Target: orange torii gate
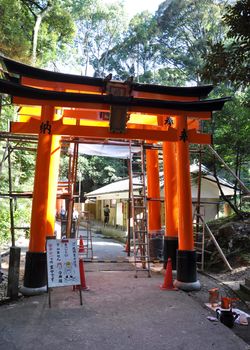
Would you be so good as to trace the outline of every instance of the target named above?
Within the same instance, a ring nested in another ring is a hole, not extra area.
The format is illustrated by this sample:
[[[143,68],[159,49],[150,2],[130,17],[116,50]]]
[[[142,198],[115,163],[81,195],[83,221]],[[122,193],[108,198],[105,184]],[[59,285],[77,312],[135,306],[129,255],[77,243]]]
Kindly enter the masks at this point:
[[[196,270],[196,253],[194,249],[192,221],[192,204],[190,178],[189,143],[211,144],[211,135],[198,132],[200,120],[210,120],[213,111],[222,109],[227,98],[200,101],[212,91],[212,86],[182,87],[173,87],[135,83],[131,80],[124,82],[111,81],[111,75],[105,79],[85,77],[52,72],[31,67],[9,59],[1,57],[5,79],[0,79],[0,92],[11,95],[13,104],[20,106],[19,121],[10,124],[10,133],[38,134],[38,145],[33,195],[31,225],[29,250],[26,255],[26,261],[24,283],[24,293],[33,294],[46,290],[46,262],[45,243],[46,237],[54,234],[56,199],[60,154],[60,142],[61,136],[107,139],[144,140],[163,143],[164,165],[166,227],[164,246],[165,254],[175,260],[177,249],[177,276],[176,285],[183,290],[195,290],[200,288]],[[159,197],[159,180],[156,150],[148,150],[147,157],[148,192],[151,197]],[[149,209],[149,233],[159,230],[160,203],[152,202]]]

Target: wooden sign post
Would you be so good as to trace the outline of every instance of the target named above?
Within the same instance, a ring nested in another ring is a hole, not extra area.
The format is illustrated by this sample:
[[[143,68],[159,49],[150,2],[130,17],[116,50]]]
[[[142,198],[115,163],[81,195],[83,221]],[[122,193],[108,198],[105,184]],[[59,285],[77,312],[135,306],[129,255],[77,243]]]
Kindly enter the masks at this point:
[[[82,305],[82,297],[80,285],[79,259],[78,255],[77,240],[75,239],[48,239],[46,240],[47,262],[47,282],[49,297],[49,305],[51,308],[51,288],[57,287],[70,286],[74,286],[79,285],[80,305]]]

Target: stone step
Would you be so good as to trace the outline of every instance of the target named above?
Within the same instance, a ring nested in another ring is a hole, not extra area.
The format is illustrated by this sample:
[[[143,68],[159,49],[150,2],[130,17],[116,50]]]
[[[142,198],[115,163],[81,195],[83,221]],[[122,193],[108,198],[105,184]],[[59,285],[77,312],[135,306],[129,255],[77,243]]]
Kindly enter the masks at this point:
[[[248,278],[245,278],[245,285],[250,288],[250,277],[246,277]]]
[[[240,290],[246,294],[250,296],[250,287],[246,284],[240,284]]]

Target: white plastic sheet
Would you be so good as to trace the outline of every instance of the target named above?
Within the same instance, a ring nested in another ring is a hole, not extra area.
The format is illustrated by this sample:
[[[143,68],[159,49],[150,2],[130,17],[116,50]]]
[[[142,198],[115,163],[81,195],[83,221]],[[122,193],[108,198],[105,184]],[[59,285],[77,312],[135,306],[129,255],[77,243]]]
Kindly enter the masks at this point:
[[[130,150],[129,152],[129,147],[127,144],[121,145],[121,143],[117,144],[116,143],[108,144],[92,144],[82,143],[84,144],[79,144],[79,148],[78,151],[79,155],[82,154],[99,156],[116,158],[125,159],[129,158]],[[138,153],[140,151],[140,147],[137,147],[133,146],[132,148],[132,152],[134,153]]]

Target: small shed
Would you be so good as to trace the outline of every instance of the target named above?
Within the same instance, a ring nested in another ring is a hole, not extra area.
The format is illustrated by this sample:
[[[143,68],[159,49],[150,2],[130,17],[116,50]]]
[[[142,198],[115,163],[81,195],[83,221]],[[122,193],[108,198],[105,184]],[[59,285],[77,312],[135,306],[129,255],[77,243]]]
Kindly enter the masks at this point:
[[[123,179],[116,181],[86,194],[87,200],[85,204],[85,210],[89,210],[92,213],[96,220],[102,221],[104,220],[103,213],[103,209],[107,203],[110,207],[110,225],[126,228],[128,220],[129,181],[129,178],[123,178]],[[212,220],[218,217],[219,215],[220,204],[224,202],[221,200],[220,191],[215,178],[208,170],[205,166],[202,166],[201,173],[201,190],[200,197],[201,213],[204,217],[206,221]],[[190,166],[191,178],[191,184],[193,207],[194,210],[197,204],[198,188],[198,178],[199,168],[197,164],[193,164]],[[233,185],[227,181],[219,177],[220,184],[224,194],[231,197],[234,193]],[[164,226],[165,222],[164,215],[164,191],[163,172],[160,175],[161,196],[162,202],[162,225]]]

